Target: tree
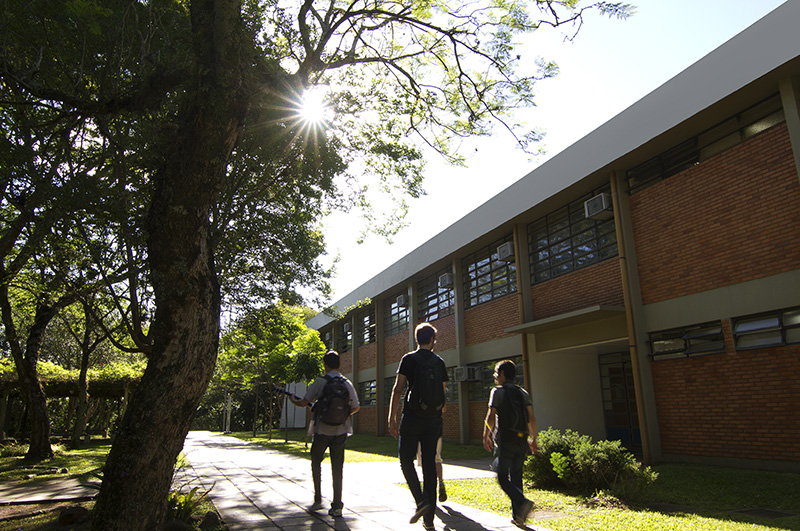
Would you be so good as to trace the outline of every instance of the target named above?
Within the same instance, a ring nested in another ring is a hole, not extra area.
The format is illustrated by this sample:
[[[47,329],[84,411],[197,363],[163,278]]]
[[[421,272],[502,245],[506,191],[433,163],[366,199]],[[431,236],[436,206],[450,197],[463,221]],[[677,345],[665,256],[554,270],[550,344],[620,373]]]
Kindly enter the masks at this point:
[[[77,119],[90,126],[92,133],[70,143],[81,154],[101,146],[102,166],[90,175],[137,206],[148,203],[120,222],[146,242],[146,280],[153,297],[154,314],[148,337],[149,363],[121,425],[109,457],[94,514],[93,529],[157,529],[163,521],[172,468],[197,405],[213,373],[219,340],[222,285],[231,278],[219,277],[217,259],[226,229],[247,225],[242,217],[215,226],[223,192],[237,162],[252,156],[259,160],[247,168],[280,172],[273,176],[245,174],[244,183],[262,183],[254,191],[282,189],[296,176],[330,202],[348,198],[348,193],[337,193],[331,173],[339,172],[351,179],[350,204],[368,208],[367,193],[376,188],[391,196],[402,190],[413,196],[421,194],[421,156],[415,138],[457,161],[453,142],[464,135],[489,134],[493,122],[509,128],[523,146],[536,137],[524,132],[514,120],[514,109],[533,104],[533,83],[554,73],[553,65],[541,62],[536,72],[518,73],[521,63],[512,46],[515,36],[548,24],[581,23],[585,9],[594,8],[611,15],[626,15],[629,6],[601,1],[582,9],[575,0],[458,3],[358,1],[316,3],[312,0],[262,3],[212,0],[138,2],[132,0],[9,3],[2,16],[0,70],[5,106],[52,110],[51,128]],[[262,285],[270,293],[291,291],[292,281],[317,278],[322,272],[311,267],[300,273],[278,267],[285,256],[251,239],[244,242],[270,254],[228,261],[248,269],[270,262],[279,273]],[[334,116],[325,130],[304,126],[294,109],[303,92],[313,84],[329,85]],[[262,127],[273,149],[243,153],[243,140]],[[291,151],[300,155],[299,161],[283,156]],[[251,249],[238,249],[236,255],[247,256]],[[306,231],[307,243],[320,242]],[[318,201],[310,213],[327,207]],[[273,280],[281,284],[277,289],[266,286]]]

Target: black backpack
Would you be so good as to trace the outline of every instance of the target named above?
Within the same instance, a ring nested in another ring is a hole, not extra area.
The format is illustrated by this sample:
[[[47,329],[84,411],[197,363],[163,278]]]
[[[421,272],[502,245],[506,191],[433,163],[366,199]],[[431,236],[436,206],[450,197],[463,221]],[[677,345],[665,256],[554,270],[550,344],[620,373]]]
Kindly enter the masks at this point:
[[[319,399],[319,421],[325,424],[337,426],[344,423],[350,415],[350,393],[345,379],[341,376],[334,376],[324,375],[327,382]]]
[[[527,446],[528,432],[528,421],[527,408],[522,391],[517,385],[513,384],[502,385],[503,395],[502,403],[498,407],[498,443],[506,447],[520,447]]]
[[[415,371],[411,387],[408,393],[407,403],[412,412],[421,417],[433,417],[440,416],[445,403],[445,399],[443,387],[444,376],[441,363],[436,355],[432,353],[426,358],[418,351],[415,355]]]

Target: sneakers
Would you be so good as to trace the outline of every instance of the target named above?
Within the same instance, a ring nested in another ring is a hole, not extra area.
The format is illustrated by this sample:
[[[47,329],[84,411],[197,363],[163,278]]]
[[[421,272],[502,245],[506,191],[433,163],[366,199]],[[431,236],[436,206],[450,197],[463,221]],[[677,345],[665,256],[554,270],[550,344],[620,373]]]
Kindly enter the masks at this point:
[[[309,508],[310,511],[314,512],[319,510],[323,508],[323,504],[321,500],[317,501],[315,501]]]
[[[433,506],[428,502],[423,502],[417,509],[410,519],[409,523],[412,524],[416,523],[420,518],[432,510],[433,510]]]
[[[429,524],[423,523],[423,530],[428,531],[435,531],[435,528],[433,524]]]
[[[440,482],[439,485],[439,494],[438,498],[439,502],[445,502],[447,499],[447,495],[444,482]]]
[[[340,508],[332,508],[328,511],[328,515],[334,517],[342,517],[342,509]]]
[[[529,514],[533,511],[534,503],[530,500],[526,499],[523,503],[518,513],[514,514],[512,518],[512,523],[519,527],[525,527]]]

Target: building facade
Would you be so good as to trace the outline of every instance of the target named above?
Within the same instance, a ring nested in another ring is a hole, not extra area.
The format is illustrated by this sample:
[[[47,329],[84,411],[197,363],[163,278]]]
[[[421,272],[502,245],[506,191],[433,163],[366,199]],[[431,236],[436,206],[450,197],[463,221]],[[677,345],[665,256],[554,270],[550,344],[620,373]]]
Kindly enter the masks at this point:
[[[357,386],[362,406],[357,422],[357,431],[385,435],[389,396],[400,357],[414,348],[413,326],[427,320],[439,329],[437,348],[450,373],[444,437],[467,444],[480,441],[494,361],[511,357],[523,368],[519,378],[531,392],[539,428],[572,429],[599,439],[619,439],[649,462],[676,460],[800,470],[800,35],[793,22],[800,19],[800,2],[790,1],[526,176],[335,304],[336,318],[322,313],[309,321],[329,346],[343,354],[343,369]]]

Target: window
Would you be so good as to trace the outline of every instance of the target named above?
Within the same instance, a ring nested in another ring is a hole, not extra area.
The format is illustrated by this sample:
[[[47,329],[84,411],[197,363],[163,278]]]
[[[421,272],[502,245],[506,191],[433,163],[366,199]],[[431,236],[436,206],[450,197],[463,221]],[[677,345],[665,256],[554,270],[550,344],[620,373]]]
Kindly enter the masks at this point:
[[[498,246],[508,242],[513,242],[513,236],[509,235],[505,238],[494,243],[464,258],[462,262],[464,273],[465,307],[469,308],[499,298],[517,291],[516,278],[516,267],[514,261],[502,261],[498,254]]]
[[[452,275],[450,268],[446,268],[418,282],[417,286],[418,298],[418,312],[420,321],[432,321],[450,315],[454,313],[454,290],[452,286],[444,287],[439,287],[439,278],[446,274]]]
[[[359,382],[358,387],[358,396],[361,407],[370,406],[376,406],[376,380],[371,381]]]
[[[447,370],[448,381],[446,383],[445,396],[446,402],[458,402],[458,398],[459,396],[458,391],[459,385],[454,379],[455,367],[448,367]]]
[[[773,126],[784,122],[785,118],[780,96],[776,94],[720,123],[700,134],[627,171],[629,193],[633,194],[678,173],[734,146],[739,144]]]
[[[357,321],[359,329],[359,346],[363,346],[372,343],[376,341],[375,312],[374,306],[369,309],[369,310],[361,314],[357,317]]]
[[[522,363],[522,355],[509,358],[501,358],[468,365],[468,367],[480,367],[481,379],[482,380],[468,383],[468,397],[469,401],[484,401],[488,403],[489,396],[491,391],[495,386],[494,379],[494,370],[496,363],[505,359],[509,359],[517,366],[516,373],[515,383],[520,386],[524,386],[524,377]]]
[[[349,320],[347,320],[339,325],[338,333],[338,352],[341,353],[351,350],[352,344],[352,335],[351,324]]]
[[[736,350],[746,350],[800,343],[800,307],[750,316],[741,317],[733,319],[732,326]]]
[[[322,338],[323,344],[325,345],[326,349],[330,349],[333,348],[332,335],[332,330],[328,329],[323,333]]]
[[[608,191],[609,187],[605,187],[549,214],[528,226],[528,243],[531,260],[530,271],[532,284],[540,283],[618,255],[616,232],[613,218],[606,220],[592,220],[585,217],[584,202],[597,194]]]
[[[649,341],[653,360],[662,360],[725,352],[725,346],[721,322],[717,321],[703,324],[651,333]]]
[[[395,384],[396,376],[384,378],[384,406],[389,408],[394,384]],[[400,403],[400,410],[401,412],[405,395],[406,387],[408,386],[404,386],[401,396]]]
[[[399,293],[394,296],[386,300],[384,304],[385,311],[384,326],[384,330],[387,337],[398,333],[408,328],[408,306],[406,301],[401,299],[407,299],[406,293]]]

